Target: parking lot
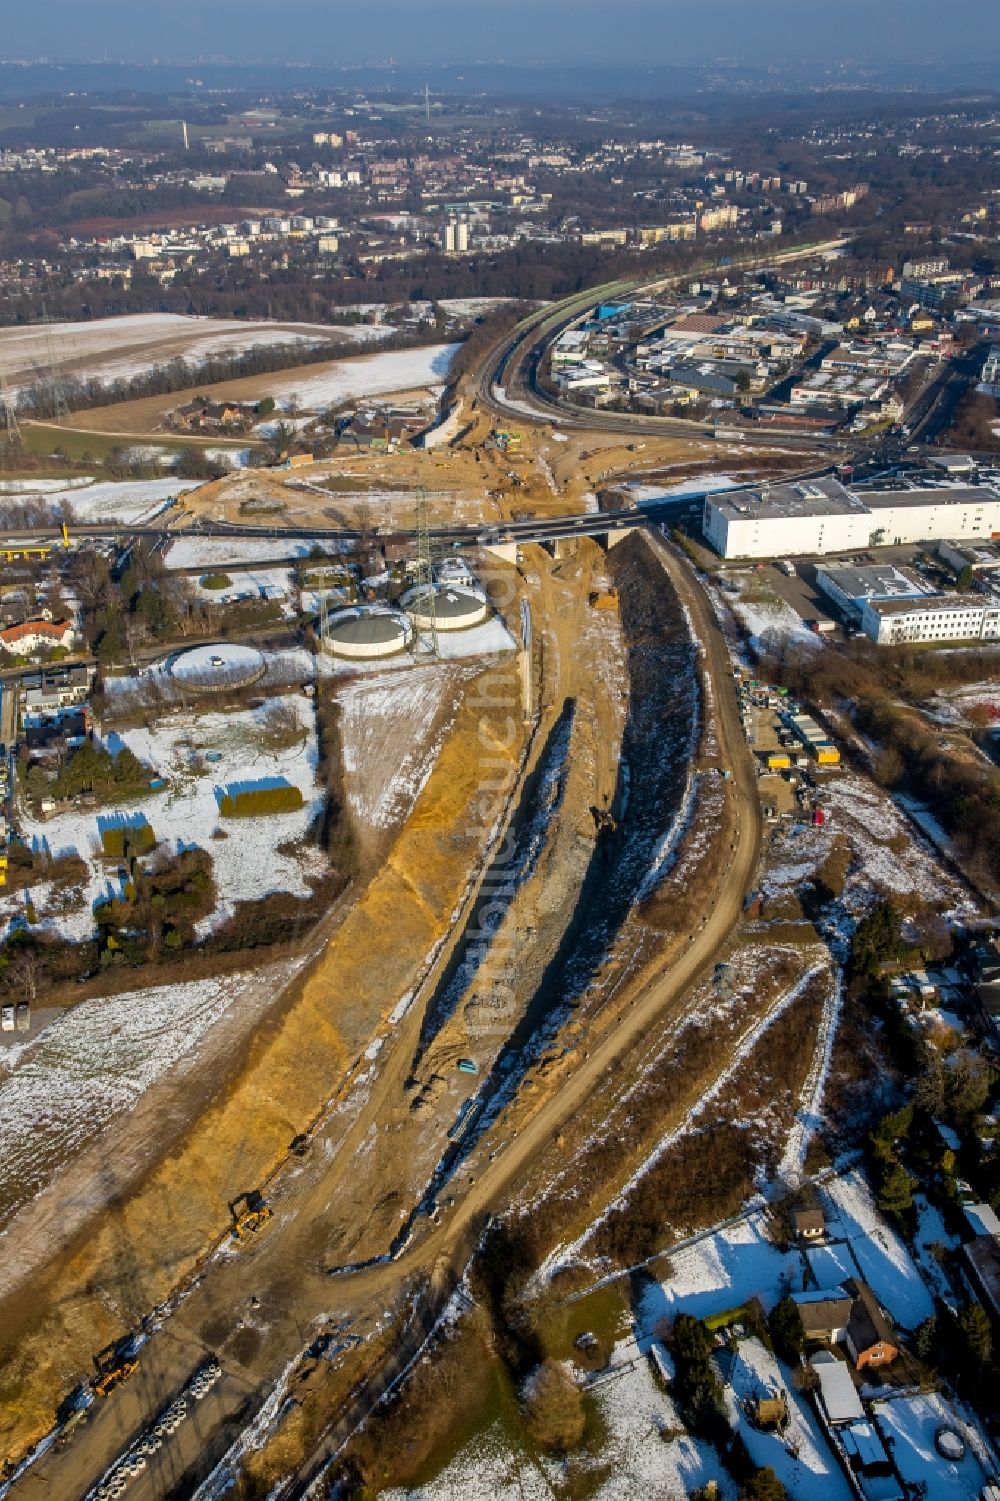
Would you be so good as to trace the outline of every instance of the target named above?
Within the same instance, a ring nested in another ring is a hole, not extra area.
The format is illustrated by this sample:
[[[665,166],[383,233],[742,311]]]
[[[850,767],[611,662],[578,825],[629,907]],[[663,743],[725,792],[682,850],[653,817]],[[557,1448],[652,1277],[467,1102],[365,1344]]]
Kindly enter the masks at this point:
[[[833,623],[837,628],[833,639],[845,640],[842,618],[833,601],[816,586],[816,573],[819,566],[832,567],[867,566],[875,563],[920,569],[916,561],[924,549],[919,543],[896,547],[880,547],[876,550],[839,555],[788,559],[796,569],[794,575],[787,574],[777,561],[759,562],[739,560],[719,568],[721,574],[754,574],[764,586],[789,605],[804,622],[818,621]]]

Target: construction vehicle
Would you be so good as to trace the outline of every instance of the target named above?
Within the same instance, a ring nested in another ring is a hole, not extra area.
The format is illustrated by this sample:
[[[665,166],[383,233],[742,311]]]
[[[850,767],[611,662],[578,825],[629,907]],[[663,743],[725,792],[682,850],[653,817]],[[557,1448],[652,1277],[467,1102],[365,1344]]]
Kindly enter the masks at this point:
[[[617,830],[617,822],[609,809],[592,809],[595,825],[595,831],[598,836],[604,833],[614,834]]]
[[[613,588],[592,591],[589,595],[589,603],[591,607],[599,610],[614,609],[618,608],[618,589]]]
[[[95,1355],[94,1360],[97,1376],[92,1385],[95,1395],[103,1398],[131,1377],[138,1368],[138,1362],[135,1358],[133,1338],[129,1337],[110,1344]]]
[[[273,1212],[259,1190],[252,1190],[239,1196],[228,1204],[232,1217],[232,1234],[234,1239],[242,1239],[246,1234],[257,1230],[272,1217]]]

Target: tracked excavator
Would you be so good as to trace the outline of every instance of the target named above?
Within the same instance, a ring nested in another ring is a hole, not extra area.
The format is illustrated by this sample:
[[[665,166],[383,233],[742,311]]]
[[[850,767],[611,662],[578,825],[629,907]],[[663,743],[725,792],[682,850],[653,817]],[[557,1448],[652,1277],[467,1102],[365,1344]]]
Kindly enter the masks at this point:
[[[229,1207],[232,1218],[232,1234],[234,1239],[243,1239],[247,1234],[257,1231],[274,1213],[259,1190],[252,1190],[229,1202]]]

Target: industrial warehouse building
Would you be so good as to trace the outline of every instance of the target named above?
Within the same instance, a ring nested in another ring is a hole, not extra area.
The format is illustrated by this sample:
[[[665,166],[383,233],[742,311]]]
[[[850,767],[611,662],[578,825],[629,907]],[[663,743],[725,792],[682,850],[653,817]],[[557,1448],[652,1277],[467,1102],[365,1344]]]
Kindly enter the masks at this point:
[[[819,567],[815,571],[817,588],[831,599],[848,619],[860,624],[866,601],[906,599],[914,601],[935,595],[935,589],[911,571],[898,568],[892,564],[877,564],[869,566]]]
[[[1000,493],[988,486],[939,486],[879,491],[851,491],[835,479],[827,477],[794,483],[766,484],[706,496],[702,527],[708,543],[725,558],[759,558],[851,552],[881,545],[897,545],[944,539],[980,543],[1000,534]]]
[[[869,600],[865,605],[860,626],[876,644],[929,643],[1000,640],[1000,601],[979,595],[949,594],[917,600],[899,599]]]

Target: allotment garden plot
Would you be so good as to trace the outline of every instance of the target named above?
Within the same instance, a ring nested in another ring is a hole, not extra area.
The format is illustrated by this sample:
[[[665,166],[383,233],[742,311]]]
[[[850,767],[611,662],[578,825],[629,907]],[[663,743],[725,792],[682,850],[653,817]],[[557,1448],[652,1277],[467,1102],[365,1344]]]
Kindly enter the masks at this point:
[[[213,909],[199,915],[197,934],[202,937],[239,904],[279,891],[302,897],[310,895],[309,877],[321,874],[325,861],[306,836],[324,801],[315,784],[317,749],[312,703],[300,695],[266,697],[257,707],[235,711],[177,712],[159,723],[106,733],[103,743],[114,756],[127,747],[148,770],[148,790],[124,804],[89,809],[75,805],[46,816],[38,805],[22,819],[24,838],[53,854],[78,853],[87,871],[74,903],[64,890],[57,895],[42,883],[29,892],[13,893],[0,909],[10,921],[32,920],[65,938],[86,938],[93,930],[95,905],[122,897],[128,875],[114,857],[125,854],[122,830],[132,850],[154,859],[208,852],[215,891]],[[278,798],[273,788],[290,789]],[[268,795],[254,798],[255,788]]]

